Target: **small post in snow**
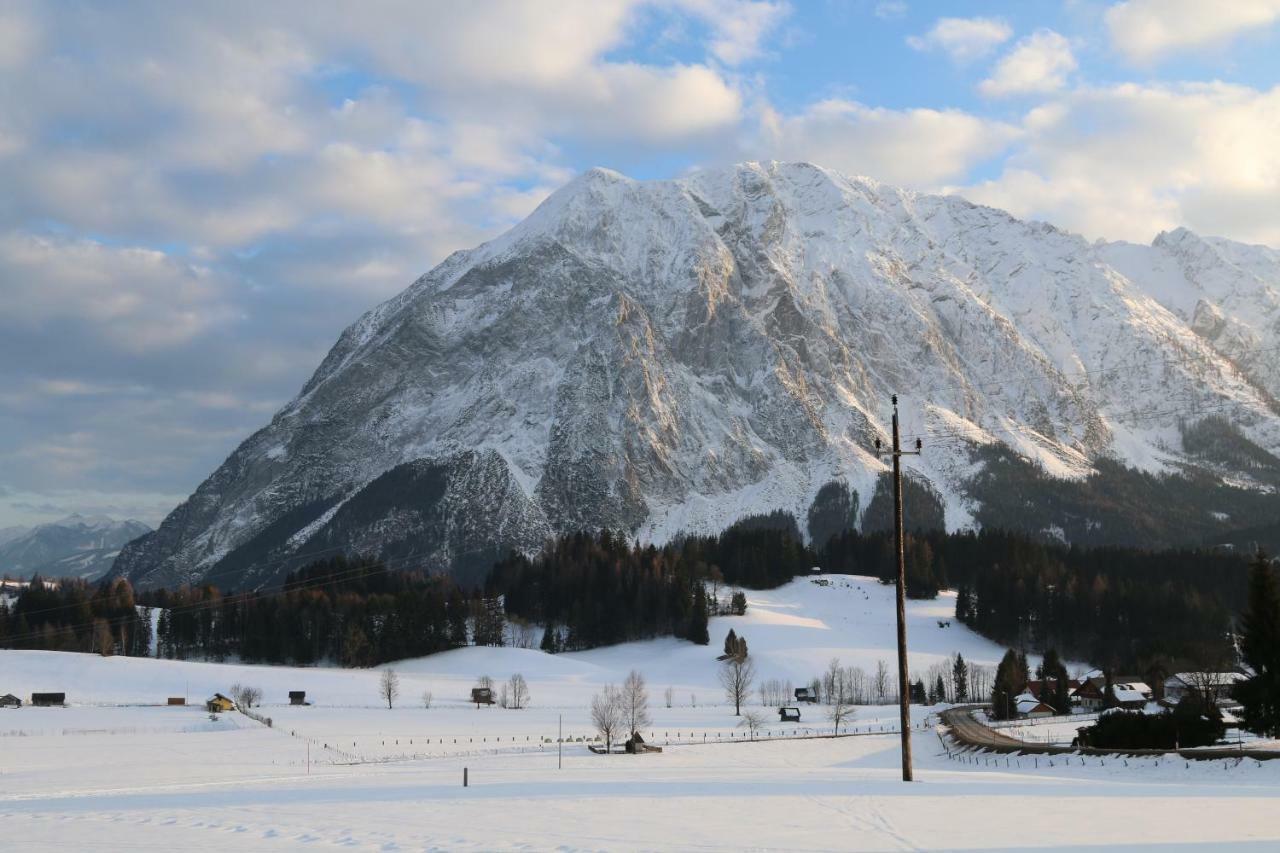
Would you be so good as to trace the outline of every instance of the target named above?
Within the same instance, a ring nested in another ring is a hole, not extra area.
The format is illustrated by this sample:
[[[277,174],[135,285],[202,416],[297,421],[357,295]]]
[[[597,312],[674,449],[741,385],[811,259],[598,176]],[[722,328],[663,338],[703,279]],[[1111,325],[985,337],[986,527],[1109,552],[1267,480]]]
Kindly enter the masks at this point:
[[[463,781],[463,786],[468,788],[468,768],[464,766]]]
[[[564,715],[560,714],[559,717],[557,746],[558,758],[558,769],[562,769],[562,754],[563,732],[562,720]]]

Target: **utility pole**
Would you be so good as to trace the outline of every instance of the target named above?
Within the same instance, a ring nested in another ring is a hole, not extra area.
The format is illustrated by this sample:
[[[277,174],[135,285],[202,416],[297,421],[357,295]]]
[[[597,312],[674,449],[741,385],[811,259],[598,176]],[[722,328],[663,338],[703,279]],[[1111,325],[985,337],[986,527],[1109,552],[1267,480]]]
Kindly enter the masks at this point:
[[[897,565],[896,605],[897,615],[897,640],[902,774],[903,782],[913,781],[910,733],[910,697],[906,634],[905,601],[905,576],[903,510],[900,460],[903,455],[921,455],[922,441],[917,438],[915,451],[902,451],[900,444],[897,394],[892,396],[893,411],[892,420],[892,445],[894,502],[895,542]],[[878,437],[875,442],[877,453],[884,456]]]

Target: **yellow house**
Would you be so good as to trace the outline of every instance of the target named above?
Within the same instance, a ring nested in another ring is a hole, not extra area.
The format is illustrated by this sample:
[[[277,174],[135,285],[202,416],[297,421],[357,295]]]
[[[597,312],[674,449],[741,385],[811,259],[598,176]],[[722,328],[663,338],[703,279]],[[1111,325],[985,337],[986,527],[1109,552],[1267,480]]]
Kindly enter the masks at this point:
[[[227,697],[219,693],[215,693],[214,696],[206,701],[206,709],[212,713],[231,711],[235,710],[235,705],[233,701]]]

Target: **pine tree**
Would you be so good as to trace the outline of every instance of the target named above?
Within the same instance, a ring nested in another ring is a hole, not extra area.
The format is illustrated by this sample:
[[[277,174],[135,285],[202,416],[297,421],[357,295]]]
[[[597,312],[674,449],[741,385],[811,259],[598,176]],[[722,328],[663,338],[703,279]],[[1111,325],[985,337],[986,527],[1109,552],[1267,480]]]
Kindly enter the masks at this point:
[[[943,677],[940,672],[936,678],[934,686],[934,699],[932,704],[935,704],[946,701],[946,690]]]
[[[962,703],[968,700],[968,667],[961,654],[957,652],[953,666],[953,682],[955,697],[956,701]]]
[[[730,657],[737,656],[738,648],[738,643],[736,633],[733,628],[730,628],[726,636],[724,643],[724,655]]]
[[[708,619],[708,604],[704,585],[699,581],[694,584],[694,602],[687,635],[687,639],[696,644],[705,645],[709,644]]]
[[[1262,736],[1273,737],[1280,735],[1280,595],[1275,572],[1265,554],[1260,551],[1250,567],[1248,605],[1244,618],[1241,645],[1242,658],[1252,671],[1251,677],[1236,688],[1235,697],[1243,704],[1242,721],[1245,728]]]
[[[1011,649],[1006,652],[997,668],[992,694],[992,715],[997,719],[1009,719],[1015,717],[1017,712],[1015,697],[1021,694],[1026,687],[1027,682],[1026,655]]]

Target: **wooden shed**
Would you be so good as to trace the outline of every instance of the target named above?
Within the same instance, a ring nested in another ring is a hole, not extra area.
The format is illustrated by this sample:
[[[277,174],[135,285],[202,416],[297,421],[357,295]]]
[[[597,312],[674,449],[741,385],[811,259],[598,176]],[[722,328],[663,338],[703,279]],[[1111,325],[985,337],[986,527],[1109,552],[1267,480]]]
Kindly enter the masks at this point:
[[[493,693],[492,688],[482,687],[476,687],[471,689],[471,701],[478,706],[482,704],[489,705],[494,704]]]
[[[48,693],[33,693],[31,696],[31,705],[38,707],[42,707],[61,706],[65,705],[65,693],[59,692],[56,693],[50,692]]]
[[[780,722],[799,722],[801,718],[800,709],[797,707],[779,707]]]
[[[289,691],[288,696],[290,701],[290,705],[299,706],[308,704],[306,701],[306,695],[305,691]]]
[[[167,706],[185,706],[186,702],[185,697],[168,697],[167,702]]]
[[[219,693],[215,693],[214,696],[206,701],[206,709],[211,713],[227,712],[235,710],[235,703],[229,698]]]
[[[21,699],[11,694],[0,696],[0,708],[8,707],[19,708],[23,705]]]

